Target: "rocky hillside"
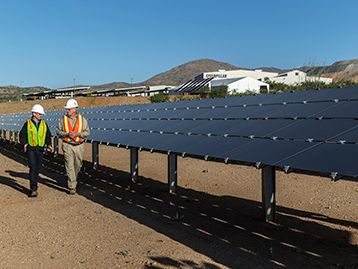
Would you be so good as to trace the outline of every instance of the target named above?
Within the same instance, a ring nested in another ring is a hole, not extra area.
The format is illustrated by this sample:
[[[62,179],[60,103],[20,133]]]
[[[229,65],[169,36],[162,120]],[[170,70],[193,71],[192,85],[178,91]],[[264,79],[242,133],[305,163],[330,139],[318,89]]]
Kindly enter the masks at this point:
[[[95,85],[90,87],[94,90],[101,90],[108,89],[121,88],[133,86],[131,84],[123,82],[111,82],[113,83],[108,83],[100,85]]]
[[[352,60],[348,60],[335,62],[334,64],[327,66],[307,67],[303,67],[300,69],[311,75],[320,76],[325,76],[333,78],[335,81],[344,80],[349,80],[354,82],[358,82],[358,59],[354,59]]]
[[[23,92],[24,93],[42,92],[50,89],[43,87],[27,87],[23,88],[15,86],[0,86],[0,102],[9,101],[21,100]]]

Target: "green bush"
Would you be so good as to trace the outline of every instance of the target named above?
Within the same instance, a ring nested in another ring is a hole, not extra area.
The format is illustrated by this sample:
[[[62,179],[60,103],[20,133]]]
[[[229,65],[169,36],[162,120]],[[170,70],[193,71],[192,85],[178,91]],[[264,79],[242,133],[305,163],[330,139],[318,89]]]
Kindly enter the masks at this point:
[[[252,91],[246,90],[245,92],[232,94],[231,96],[248,96],[257,95],[257,93]],[[262,94],[267,94],[265,93],[264,93]]]
[[[201,98],[218,98],[225,97],[228,95],[227,92],[227,86],[224,86],[214,87],[210,90],[211,89],[207,86],[203,86],[198,92]]]
[[[358,86],[358,83],[351,81],[337,81],[327,84],[326,84],[322,82],[317,81],[313,82],[304,82],[298,85],[288,85],[281,83],[269,82],[270,88],[270,93],[290,92],[316,89],[335,88],[339,88],[351,86]]]
[[[167,94],[160,93],[152,96],[150,96],[150,99],[151,103],[166,102],[170,101],[169,100],[169,95]]]

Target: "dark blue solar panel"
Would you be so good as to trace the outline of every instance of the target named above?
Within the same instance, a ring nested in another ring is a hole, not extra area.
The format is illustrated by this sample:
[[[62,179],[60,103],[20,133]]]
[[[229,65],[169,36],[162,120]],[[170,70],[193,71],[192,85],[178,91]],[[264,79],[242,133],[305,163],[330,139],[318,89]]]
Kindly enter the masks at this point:
[[[312,143],[293,141],[278,141],[260,139],[253,139],[251,143],[245,145],[240,147],[234,148],[231,151],[224,154],[228,159],[234,160],[250,162],[255,163],[259,162],[263,164],[269,165],[273,165],[283,159],[307,148],[317,143],[312,142]]]
[[[345,141],[353,143],[358,143],[358,122],[357,120],[357,125],[350,130],[348,130],[345,132],[341,133],[336,136],[334,140],[339,141]]]
[[[270,117],[274,118],[289,117],[287,118],[304,117],[314,117],[318,115],[320,115],[321,112],[325,111],[335,105],[333,102],[323,102],[321,103],[308,103],[304,104],[304,103],[293,104],[283,105],[281,110],[274,112],[270,115]]]
[[[316,145],[310,149],[297,154],[288,159],[282,160],[275,164],[276,165],[281,167],[288,166],[294,169],[298,169],[308,171],[312,171],[330,174],[333,173],[337,173],[339,177],[339,175],[354,177],[358,177],[358,167],[356,163],[356,158],[358,155],[358,144],[329,144],[321,143],[323,144]]]
[[[336,140],[336,136],[346,131],[358,126],[358,122],[354,120],[347,119],[341,120],[319,120],[309,119],[307,120],[302,120],[292,121],[292,124],[286,126],[271,133],[270,136],[274,136],[282,138],[301,140],[313,139],[316,140]]]
[[[316,117],[336,118],[353,118],[358,119],[358,108],[357,110],[358,104],[358,100],[356,101],[350,101],[340,102],[326,110],[321,112],[317,113]]]
[[[354,99],[358,98],[358,88],[356,87],[351,87],[347,88],[329,89],[324,89],[317,91],[320,94],[310,97],[309,101],[318,101],[329,100],[340,99],[338,100]]]
[[[117,145],[140,148],[165,152],[171,151],[179,154],[245,163],[260,163],[268,165],[289,166],[295,169],[327,173],[337,173],[354,177],[358,174],[353,166],[358,134],[358,88],[319,90],[280,94],[264,94],[256,96],[249,96],[139,105],[112,106],[80,109],[89,122],[91,129],[90,140]],[[10,130],[19,130],[31,113],[17,113],[19,114],[0,115],[0,128]],[[59,118],[65,114],[64,110],[48,111],[45,117],[54,135]]]
[[[192,130],[192,132],[208,134],[226,135],[243,136],[257,136],[264,137],[269,136],[273,131],[288,125],[293,121],[291,120],[229,120],[225,121],[209,121],[203,125],[201,125]]]

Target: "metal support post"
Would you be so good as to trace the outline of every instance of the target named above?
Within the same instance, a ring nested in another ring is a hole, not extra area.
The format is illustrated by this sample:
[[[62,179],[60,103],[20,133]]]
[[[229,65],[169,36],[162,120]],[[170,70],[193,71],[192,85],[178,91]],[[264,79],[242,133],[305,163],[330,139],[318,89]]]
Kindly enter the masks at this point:
[[[276,200],[275,196],[276,196],[275,172],[275,168],[272,166],[266,166],[262,168],[262,200],[263,204],[264,216],[266,222],[273,221],[275,221],[276,215],[275,217],[276,209]]]
[[[6,134],[5,130],[1,129],[0,132],[1,138],[1,140],[3,143],[6,139]]]
[[[99,146],[98,142],[93,142],[92,145],[92,159],[93,169],[97,170],[99,163]]]
[[[130,169],[131,179],[133,183],[136,183],[138,179],[138,149],[136,148],[130,148]]]
[[[177,155],[172,153],[171,152],[168,156],[168,185],[169,193],[172,194],[176,194],[177,192]]]
[[[54,141],[53,153],[53,157],[57,158],[56,157],[58,156],[59,144],[59,138],[56,136],[55,136],[53,141]]]

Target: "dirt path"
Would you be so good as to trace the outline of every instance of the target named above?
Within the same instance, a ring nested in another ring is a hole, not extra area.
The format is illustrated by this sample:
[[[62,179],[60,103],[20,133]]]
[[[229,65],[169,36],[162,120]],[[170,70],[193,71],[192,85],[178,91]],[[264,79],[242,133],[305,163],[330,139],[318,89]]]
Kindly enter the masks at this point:
[[[190,159],[179,159],[179,176],[180,194],[177,198],[177,208],[170,205],[171,197],[167,194],[166,175],[166,155],[140,152],[140,174],[144,176],[138,185],[130,184],[128,172],[130,154],[127,150],[100,146],[101,167],[97,172],[88,168],[82,173],[79,194],[73,197],[66,194],[63,161],[50,159],[44,162],[45,168],[41,176],[40,197],[32,199],[25,196],[28,187],[26,162],[21,153],[2,145],[0,152],[0,205],[0,268],[286,268],[358,268],[358,214],[357,210],[358,194],[357,182],[345,181],[331,182],[327,179],[293,174],[289,175],[278,173],[277,183],[278,203],[278,225],[266,224],[260,220],[260,171],[253,168],[219,164]],[[87,160],[91,158],[87,147]]]

